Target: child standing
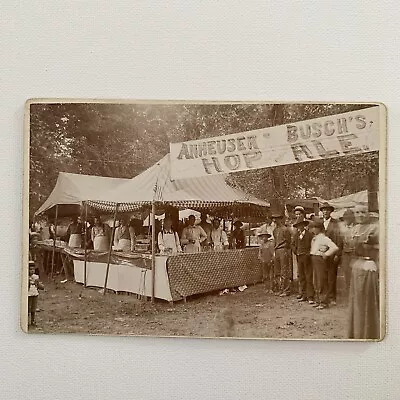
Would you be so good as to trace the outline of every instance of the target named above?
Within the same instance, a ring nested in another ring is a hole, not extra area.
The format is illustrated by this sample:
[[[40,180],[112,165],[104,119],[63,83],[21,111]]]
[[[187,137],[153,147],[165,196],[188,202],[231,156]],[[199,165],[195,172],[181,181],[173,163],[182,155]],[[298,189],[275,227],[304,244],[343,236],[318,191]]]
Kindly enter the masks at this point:
[[[258,257],[262,264],[263,279],[262,277],[263,283],[266,279],[268,282],[268,292],[272,293],[273,274],[273,270],[272,266],[273,262],[273,242],[269,239],[273,236],[267,231],[267,227],[263,226],[258,233],[259,241],[260,241],[259,246],[259,252]]]
[[[28,325],[36,326],[35,319],[35,314],[37,306],[37,302],[39,293],[38,289],[43,290],[44,288],[43,284],[39,280],[39,276],[35,272],[35,261],[29,261],[29,267],[28,290]],[[30,325],[29,323],[29,316],[30,317]]]
[[[316,302],[314,305],[319,309],[323,309],[329,306],[328,269],[328,258],[336,253],[339,249],[337,245],[328,237],[325,235],[323,221],[315,220],[308,225],[314,234],[311,244],[310,255],[314,273],[316,288]]]

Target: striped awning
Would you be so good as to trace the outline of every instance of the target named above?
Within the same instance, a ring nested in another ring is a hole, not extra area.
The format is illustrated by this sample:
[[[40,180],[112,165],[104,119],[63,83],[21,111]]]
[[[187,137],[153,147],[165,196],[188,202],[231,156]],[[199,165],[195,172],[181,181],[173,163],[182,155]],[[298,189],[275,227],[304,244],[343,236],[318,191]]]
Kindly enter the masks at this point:
[[[227,184],[224,175],[217,175],[188,179],[172,180],[170,174],[170,164],[169,153],[157,163],[141,174],[124,183],[112,190],[98,194],[97,198],[87,199],[90,206],[103,212],[112,212],[118,203],[118,211],[125,212],[135,211],[141,208],[150,206],[154,202],[161,205],[170,205],[181,209],[188,208],[196,210],[218,210],[224,207],[230,214],[235,209],[240,209],[244,212],[252,214],[264,214],[269,207],[269,204]]]

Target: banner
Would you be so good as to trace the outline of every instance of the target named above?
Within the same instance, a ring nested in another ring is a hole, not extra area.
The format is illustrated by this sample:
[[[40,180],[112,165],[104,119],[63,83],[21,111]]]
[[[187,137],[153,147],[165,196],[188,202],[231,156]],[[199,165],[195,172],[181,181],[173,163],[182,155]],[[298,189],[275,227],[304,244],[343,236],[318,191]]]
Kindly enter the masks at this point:
[[[235,172],[284,165],[363,153],[379,150],[379,115],[380,109],[378,105],[360,110],[297,122],[256,130],[178,143],[170,143],[171,179],[180,179]]]

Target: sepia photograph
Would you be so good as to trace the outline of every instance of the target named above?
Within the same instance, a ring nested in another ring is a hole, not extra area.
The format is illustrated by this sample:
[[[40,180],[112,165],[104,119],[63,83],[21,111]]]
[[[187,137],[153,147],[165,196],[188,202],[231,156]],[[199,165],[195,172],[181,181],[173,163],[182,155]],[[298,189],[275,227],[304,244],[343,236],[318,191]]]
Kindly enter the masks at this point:
[[[26,105],[25,125],[24,252],[22,259],[21,323],[23,330],[30,333],[70,333],[104,335],[254,339],[382,340],[385,335],[385,267],[386,107],[379,103],[316,103],[50,100],[29,100]]]

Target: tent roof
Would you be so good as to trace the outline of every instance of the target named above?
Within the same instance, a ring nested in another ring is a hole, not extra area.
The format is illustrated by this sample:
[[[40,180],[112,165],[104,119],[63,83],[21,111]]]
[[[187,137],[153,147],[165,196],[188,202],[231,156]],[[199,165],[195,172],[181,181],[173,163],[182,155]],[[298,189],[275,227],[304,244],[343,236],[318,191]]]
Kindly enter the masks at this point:
[[[40,208],[36,211],[35,216],[49,211],[56,205],[64,205],[63,210],[65,215],[68,215],[68,210],[77,210],[70,205],[80,205],[84,201],[89,199],[98,197],[100,192],[114,190],[124,182],[129,181],[129,179],[125,179],[105,177],[60,172],[55,187],[47,199]],[[61,211],[60,216],[64,213]]]
[[[360,205],[368,205],[368,191],[364,190],[356,193],[344,196],[339,197],[334,199],[328,200],[328,203],[337,209],[351,208]],[[320,198],[316,198],[320,202],[327,201]]]
[[[105,211],[111,211],[118,202],[121,211],[130,211],[144,205],[149,205],[154,201],[168,204],[183,208],[202,208],[224,206],[240,203],[248,206],[269,207],[269,203],[258,199],[228,185],[225,181],[225,175],[213,175],[195,178],[175,180],[171,180],[170,169],[170,157],[168,153],[158,162],[141,174],[124,183],[115,190],[100,193],[90,198],[89,204],[95,208]]]
[[[340,210],[354,207],[357,205],[368,205],[368,194],[367,190],[366,190],[344,196],[328,200],[318,197],[311,198],[305,199],[295,199],[287,200],[286,204],[292,207],[299,205],[305,207],[306,211],[313,212],[313,208],[314,204],[320,204],[324,202],[327,202],[333,206],[336,210]]]

